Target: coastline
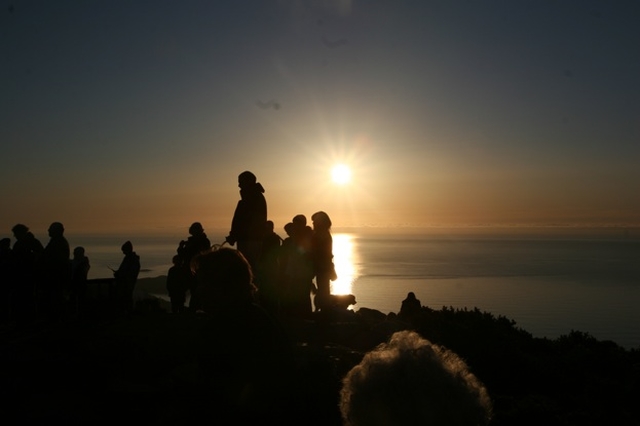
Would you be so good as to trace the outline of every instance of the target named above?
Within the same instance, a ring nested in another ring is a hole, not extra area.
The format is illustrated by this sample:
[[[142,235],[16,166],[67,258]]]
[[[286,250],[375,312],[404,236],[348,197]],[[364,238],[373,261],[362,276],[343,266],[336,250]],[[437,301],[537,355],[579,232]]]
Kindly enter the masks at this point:
[[[405,228],[383,233],[368,232],[343,234],[336,231],[334,247],[339,280],[331,284],[334,294],[355,294],[357,301],[354,310],[364,307],[375,309],[387,314],[400,308],[399,302],[409,291],[414,292],[423,305],[430,307],[476,308],[511,318],[537,337],[556,338],[573,330],[587,331],[600,340],[611,340],[628,348],[640,347],[640,312],[636,307],[640,299],[640,265],[636,262],[640,251],[640,240],[634,228],[625,236],[622,228],[551,228],[547,234],[542,227],[510,233],[508,227],[497,235],[491,227],[477,227],[469,229],[434,229],[429,234],[411,235],[402,233]],[[162,304],[169,301],[164,282],[169,266],[168,262],[175,250],[177,236],[131,236],[143,263],[137,287],[159,299]],[[111,236],[85,242],[90,249],[91,264],[90,278],[112,276],[106,265],[116,267],[122,255],[113,248],[122,236]]]
[[[609,329],[604,326],[607,318],[601,318],[604,313],[596,309],[585,309],[583,313],[584,318],[572,323],[568,321],[553,321],[554,317],[566,315],[565,310],[558,308],[563,305],[562,299],[552,306],[548,302],[544,312],[539,312],[531,308],[525,309],[521,307],[509,312],[487,306],[486,299],[491,299],[491,295],[485,295],[484,300],[479,299],[474,303],[439,303],[432,299],[420,299],[424,308],[437,310],[445,308],[469,310],[478,310],[498,316],[505,316],[536,338],[556,340],[575,332],[586,333],[601,341],[611,341],[627,350],[640,349],[637,337],[637,326],[629,323],[625,329]],[[134,295],[134,300],[141,300],[151,298],[157,300],[159,306],[167,312],[171,311],[170,300],[166,291],[166,274],[150,278],[139,278]],[[386,309],[380,309],[376,303],[367,303],[376,299],[354,292],[357,304],[350,306],[351,312],[357,312],[361,309],[378,312],[383,315],[399,313],[400,302],[406,293],[400,294],[397,289],[387,292],[384,302],[393,305]],[[517,302],[518,298],[513,292],[517,291],[517,287],[510,284],[500,284],[500,280],[489,278],[472,278],[467,280],[488,289],[498,288],[504,296]],[[430,280],[420,283],[429,287],[431,293],[437,293],[439,287],[446,289],[452,288],[459,293],[464,293],[469,284],[465,281]],[[553,285],[543,281],[534,292],[526,294],[526,298],[539,298],[548,297],[556,293],[551,293]],[[581,295],[568,290],[557,294],[566,293],[566,298],[570,298],[580,305],[589,305],[580,301]],[[413,291],[414,286],[407,285],[407,291]],[[615,289],[610,290],[616,294]],[[396,283],[395,287],[401,284]]]

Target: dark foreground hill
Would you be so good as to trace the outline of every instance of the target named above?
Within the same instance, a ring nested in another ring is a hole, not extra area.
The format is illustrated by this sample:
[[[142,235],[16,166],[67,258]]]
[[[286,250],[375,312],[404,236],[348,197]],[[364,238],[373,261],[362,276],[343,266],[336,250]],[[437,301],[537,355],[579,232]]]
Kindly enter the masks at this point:
[[[387,339],[394,331],[413,329],[432,342],[443,345],[461,355],[490,391],[495,407],[494,425],[639,425],[640,421],[637,403],[640,399],[640,351],[623,348],[610,341],[598,341],[586,333],[576,331],[554,340],[535,338],[508,319],[477,310],[432,309],[425,307],[411,324],[373,310],[339,311],[316,315],[312,321],[284,323],[294,348],[296,377],[291,387],[298,424],[341,425],[337,399],[342,377],[366,352]],[[190,424],[203,422],[215,424],[239,424],[238,420],[223,420],[207,410],[207,400],[190,388],[196,374],[194,348],[198,336],[193,326],[194,314],[171,315],[165,312],[151,300],[139,305],[135,315],[120,319],[95,316],[90,320],[40,326],[28,332],[18,332],[8,329],[2,333],[0,384],[1,417],[10,424],[70,423],[79,424],[97,424],[121,421],[151,424]]]

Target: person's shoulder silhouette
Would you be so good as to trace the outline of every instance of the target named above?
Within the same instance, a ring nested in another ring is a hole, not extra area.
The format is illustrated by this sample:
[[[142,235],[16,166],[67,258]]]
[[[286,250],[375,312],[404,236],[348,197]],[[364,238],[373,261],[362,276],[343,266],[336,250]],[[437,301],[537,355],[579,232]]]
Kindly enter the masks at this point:
[[[180,243],[177,251],[183,261],[187,266],[194,257],[199,253],[207,250],[211,247],[211,243],[205,232],[201,222],[194,222],[189,228],[189,232],[190,236],[186,240],[182,240]]]
[[[201,329],[201,339],[198,358],[203,377],[223,408],[245,413],[250,416],[257,414],[271,416],[288,408],[284,396],[293,365],[292,348],[278,322],[255,302],[255,287],[252,282],[253,276],[249,263],[239,251],[229,248],[222,248],[199,255],[194,262],[199,288],[202,314]]]
[[[264,195],[265,189],[257,180],[256,176],[251,171],[244,171],[238,177],[238,185],[240,189],[240,199],[235,209],[230,231],[225,241],[232,245],[238,244],[237,248],[245,257],[249,262],[252,267],[256,267],[256,262],[260,259],[262,241],[264,237],[267,218],[267,203]]]
[[[16,224],[12,229],[13,234],[16,239],[13,249],[19,253],[25,252],[32,253],[40,253],[44,251],[44,247],[40,241],[33,234],[26,225],[20,224]]]
[[[64,227],[62,223],[58,222],[53,222],[49,227],[48,232],[50,239],[48,243],[44,249],[46,262],[50,265],[53,263],[65,263],[69,261],[70,255],[70,247],[68,242],[64,236]]]

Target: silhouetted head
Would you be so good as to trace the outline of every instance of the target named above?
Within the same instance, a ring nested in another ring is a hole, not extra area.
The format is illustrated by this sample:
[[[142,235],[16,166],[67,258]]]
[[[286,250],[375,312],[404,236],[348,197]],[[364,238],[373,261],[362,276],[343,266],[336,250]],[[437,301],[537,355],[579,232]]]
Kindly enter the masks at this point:
[[[414,293],[413,292],[409,292],[407,296],[407,299],[412,300],[416,299],[416,297]]]
[[[80,258],[84,257],[85,253],[85,251],[84,247],[80,246],[74,248],[73,253],[74,258]]]
[[[174,255],[172,258],[172,263],[177,266],[180,265],[181,261],[181,256],[177,255]]]
[[[189,234],[192,235],[196,235],[200,234],[204,232],[204,228],[202,226],[200,222],[195,222],[190,226],[189,230]]]
[[[194,259],[193,267],[198,283],[201,300],[205,312],[252,302],[256,288],[253,284],[253,277],[251,268],[247,260],[239,251],[229,248],[222,248],[200,254]]]
[[[0,250],[5,250],[10,249],[11,245],[11,241],[10,238],[4,238],[0,239]]]
[[[291,221],[284,226],[284,229],[286,233],[288,236],[292,236],[294,234],[295,230],[295,226]]]
[[[249,171],[244,171],[238,176],[238,180],[239,186],[242,189],[249,187],[256,184],[257,180],[256,176],[251,172]]]
[[[133,246],[131,242],[130,241],[126,241],[121,247],[121,249],[124,254],[128,254],[133,252]]]
[[[328,230],[332,227],[332,223],[328,215],[324,211],[320,211],[313,214],[311,218],[313,225],[314,229],[319,230]]]
[[[465,362],[457,354],[424,339],[413,331],[401,331],[393,334],[389,342],[380,346],[367,354],[344,378],[340,396],[340,409],[346,426],[398,425],[426,425],[441,426],[445,425],[474,426],[487,424],[491,418],[492,405],[486,388],[469,370]]]
[[[62,236],[64,233],[64,227],[62,223],[58,222],[52,222],[48,229],[48,233],[50,237],[58,236]]]
[[[307,225],[307,220],[306,216],[302,214],[297,214],[292,220],[292,222],[296,225],[301,228]]]
[[[29,231],[29,229],[26,225],[22,224],[16,224],[12,229],[12,231],[16,239],[19,240],[25,237]]]
[[[267,232],[268,233],[272,233],[274,230],[274,222],[270,220],[267,220],[266,223],[265,228]]]

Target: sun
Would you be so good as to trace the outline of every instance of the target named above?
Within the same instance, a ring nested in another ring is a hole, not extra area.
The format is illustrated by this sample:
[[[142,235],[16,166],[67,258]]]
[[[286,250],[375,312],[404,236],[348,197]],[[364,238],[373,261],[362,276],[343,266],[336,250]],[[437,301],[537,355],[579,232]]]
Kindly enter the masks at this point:
[[[344,185],[350,182],[351,178],[351,171],[349,167],[343,164],[337,164],[332,168],[331,173],[332,181],[336,184],[340,185]]]

